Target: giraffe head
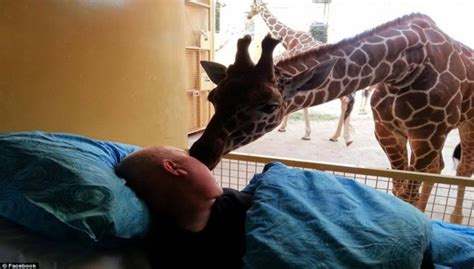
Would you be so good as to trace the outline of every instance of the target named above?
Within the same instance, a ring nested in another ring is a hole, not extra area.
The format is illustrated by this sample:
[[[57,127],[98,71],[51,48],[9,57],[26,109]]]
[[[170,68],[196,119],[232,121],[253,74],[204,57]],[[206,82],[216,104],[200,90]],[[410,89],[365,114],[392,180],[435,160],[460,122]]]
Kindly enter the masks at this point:
[[[260,11],[259,8],[261,5],[265,5],[259,0],[254,0],[252,4],[251,3],[250,11],[247,12],[247,19],[251,20],[254,16],[258,15]]]
[[[287,112],[288,101],[300,91],[312,89],[322,79],[314,79],[315,67],[294,75],[280,75],[278,70],[275,70],[272,54],[275,46],[280,42],[268,35],[263,39],[261,56],[257,64],[253,63],[249,55],[248,48],[252,39],[248,35],[238,40],[235,62],[227,68],[223,65],[217,63],[204,61],[201,64],[211,80],[218,86],[209,93],[208,100],[214,105],[215,113],[209,122],[203,134],[192,146],[190,150],[190,155],[198,159],[212,169],[217,165],[222,156],[235,149],[252,142],[278,126]]]

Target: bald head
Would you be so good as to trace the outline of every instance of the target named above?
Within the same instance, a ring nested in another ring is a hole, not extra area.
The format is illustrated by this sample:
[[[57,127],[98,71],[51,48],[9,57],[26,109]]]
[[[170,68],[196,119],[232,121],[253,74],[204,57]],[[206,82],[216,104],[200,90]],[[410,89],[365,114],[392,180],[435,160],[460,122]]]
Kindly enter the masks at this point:
[[[136,151],[125,158],[116,168],[116,173],[127,181],[127,185],[137,193],[153,210],[157,210],[161,212],[178,211],[183,208],[204,207],[208,205],[209,201],[213,200],[218,196],[222,194],[222,190],[217,184],[214,178],[206,166],[195,159],[189,156],[187,152],[177,148],[162,146],[153,146]]]

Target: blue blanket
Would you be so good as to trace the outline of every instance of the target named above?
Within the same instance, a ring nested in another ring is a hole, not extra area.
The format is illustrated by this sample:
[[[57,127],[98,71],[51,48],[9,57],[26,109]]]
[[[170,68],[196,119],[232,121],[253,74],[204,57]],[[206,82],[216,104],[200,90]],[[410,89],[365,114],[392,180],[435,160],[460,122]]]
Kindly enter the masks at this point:
[[[424,214],[414,207],[392,196],[380,192],[357,182],[322,172],[291,169],[278,162],[267,165],[262,173],[255,176],[243,191],[254,194],[254,203],[248,212],[246,221],[247,247],[244,263],[246,268],[419,268],[425,251],[430,249],[432,234],[432,223]],[[446,257],[457,251],[454,247],[449,249],[444,247],[443,239],[438,236],[435,241],[434,255],[438,263],[446,262]],[[455,257],[466,265],[468,261],[464,254]],[[451,233],[451,237],[460,237]]]
[[[465,226],[446,223],[439,221],[432,221],[432,226],[433,230],[432,235],[432,246],[433,258],[436,264],[441,266],[438,268],[449,268],[470,269],[474,268],[474,229]]]

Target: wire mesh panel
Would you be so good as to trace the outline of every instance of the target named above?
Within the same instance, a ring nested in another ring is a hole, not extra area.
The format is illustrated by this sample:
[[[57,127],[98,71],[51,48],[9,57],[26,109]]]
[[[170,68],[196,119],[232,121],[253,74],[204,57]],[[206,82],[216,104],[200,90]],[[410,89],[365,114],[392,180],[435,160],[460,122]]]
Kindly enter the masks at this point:
[[[230,154],[225,157],[213,171],[213,174],[220,183],[222,187],[228,187],[241,190],[255,174],[261,173],[266,163],[277,161],[284,163],[290,167],[308,170],[318,170],[327,172],[339,176],[350,179],[369,186],[385,193],[392,195],[392,179],[408,180],[425,184],[433,184],[424,213],[432,219],[440,220],[451,222],[450,218],[453,211],[455,209],[459,186],[460,185],[465,187],[464,194],[464,201],[459,207],[462,211],[463,218],[462,224],[474,227],[474,214],[473,210],[474,200],[474,180],[469,178],[437,175],[430,174],[391,170],[376,169],[357,167],[353,167],[324,163],[252,155],[242,154]]]

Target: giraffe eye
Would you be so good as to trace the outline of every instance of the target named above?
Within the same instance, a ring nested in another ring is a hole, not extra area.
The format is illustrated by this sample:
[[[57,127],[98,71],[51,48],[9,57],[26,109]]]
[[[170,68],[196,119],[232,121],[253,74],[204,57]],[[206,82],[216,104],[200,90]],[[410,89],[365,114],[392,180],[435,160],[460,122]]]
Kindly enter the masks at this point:
[[[274,112],[278,107],[279,106],[278,103],[269,103],[271,104],[266,104],[261,106],[261,107],[258,108],[258,112],[259,111],[269,114]]]

